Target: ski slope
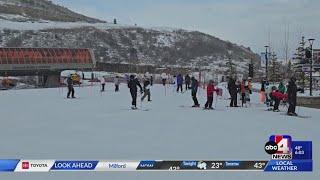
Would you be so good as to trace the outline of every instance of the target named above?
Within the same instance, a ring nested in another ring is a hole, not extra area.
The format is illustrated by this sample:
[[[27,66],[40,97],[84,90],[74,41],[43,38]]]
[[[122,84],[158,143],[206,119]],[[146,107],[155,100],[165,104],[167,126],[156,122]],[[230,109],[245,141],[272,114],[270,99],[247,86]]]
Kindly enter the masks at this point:
[[[66,88],[0,91],[0,112],[1,116],[0,135],[1,139],[0,152],[0,158],[47,159],[68,159],[144,160],[152,159],[175,160],[267,160],[271,157],[264,152],[264,145],[271,134],[291,134],[294,140],[313,140],[314,173],[274,173],[252,172],[209,172],[205,173],[189,172],[179,172],[113,173],[64,173],[14,174],[0,174],[0,179],[28,179],[32,180],[71,179],[157,179],[161,180],[166,178],[185,179],[252,179],[266,180],[272,178],[293,180],[304,179],[315,180],[319,178],[319,165],[320,110],[298,107],[297,112],[302,115],[312,116],[309,119],[304,119],[282,115],[284,112],[279,113],[267,112],[265,107],[258,102],[257,94],[253,95],[252,107],[231,109],[227,107],[227,95],[215,102],[216,110],[211,111],[189,108],[192,104],[190,93],[176,94],[172,86],[166,89],[160,85],[155,85],[152,89],[152,103],[142,102],[142,108],[149,111],[130,111],[131,99],[126,85],[121,85],[119,94],[114,92],[112,84],[107,84],[107,92],[99,93],[100,86],[75,88],[78,99],[65,99]],[[201,105],[205,104],[205,92],[202,88],[198,94]]]

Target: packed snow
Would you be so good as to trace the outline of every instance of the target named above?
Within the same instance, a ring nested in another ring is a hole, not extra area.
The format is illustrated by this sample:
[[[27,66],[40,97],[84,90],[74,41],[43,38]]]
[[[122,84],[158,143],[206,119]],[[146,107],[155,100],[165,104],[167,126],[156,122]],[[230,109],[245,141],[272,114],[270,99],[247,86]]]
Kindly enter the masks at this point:
[[[162,85],[156,85],[152,87],[152,103],[138,101],[138,107],[142,109],[136,111],[130,110],[131,98],[126,84],[122,84],[119,93],[114,92],[113,84],[107,84],[107,91],[100,94],[100,86],[96,85],[87,87],[75,87],[77,99],[66,99],[66,88],[38,89],[0,91],[0,112],[1,116],[0,137],[2,137],[0,149],[1,158],[48,159],[71,159],[144,160],[148,159],[181,160],[199,159],[208,160],[267,160],[271,157],[264,152],[264,145],[271,134],[291,134],[294,140],[313,140],[314,173],[280,173],[242,172],[170,173],[92,173],[14,174],[0,174],[0,179],[28,179],[32,180],[53,179],[100,179],[108,177],[110,179],[166,179],[172,177],[176,179],[226,179],[230,180],[249,179],[269,180],[270,178],[299,180],[304,179],[316,180],[319,175],[320,160],[319,153],[320,122],[319,118],[320,110],[300,107],[297,108],[297,114],[311,117],[306,119],[286,116],[284,106],[281,113],[265,112],[266,107],[258,101],[258,95],[253,93],[251,106],[247,108],[228,108],[228,95],[225,91],[223,97],[215,98],[214,106],[217,110],[209,111],[190,108],[192,104],[190,92],[176,93],[174,86],[163,87]],[[205,102],[205,90],[199,89],[198,95],[202,106]]]

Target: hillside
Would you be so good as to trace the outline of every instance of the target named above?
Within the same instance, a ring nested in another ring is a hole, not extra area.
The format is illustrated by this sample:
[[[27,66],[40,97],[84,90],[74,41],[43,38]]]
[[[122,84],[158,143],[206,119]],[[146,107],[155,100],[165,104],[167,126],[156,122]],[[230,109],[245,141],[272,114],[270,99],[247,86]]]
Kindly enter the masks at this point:
[[[96,58],[99,62],[116,63],[124,63],[177,66],[192,67],[200,66],[209,68],[213,70],[226,71],[226,62],[230,56],[237,67],[238,72],[246,71],[251,60],[258,65],[258,59],[255,54],[248,49],[219,39],[209,35],[198,32],[191,32],[183,30],[177,30],[167,31],[135,27],[102,29],[94,27],[78,27],[80,28],[62,29],[26,30],[25,31],[9,30],[8,29],[0,31],[0,46],[5,47],[49,47],[90,48],[94,50]]]
[[[100,20],[88,17],[74,12],[64,7],[54,4],[50,1],[46,0],[0,0],[0,19],[8,20],[12,21],[23,22],[29,21],[33,22],[37,21],[38,22],[54,21],[67,22],[79,22],[79,21],[92,23],[105,22]]]
[[[5,10],[0,8],[1,13],[11,14],[11,19],[9,18],[0,20],[0,47],[44,47],[89,48],[93,49],[97,61],[101,63],[146,65],[180,67],[191,69],[199,67],[207,69],[216,73],[225,74],[229,68],[228,64],[230,59],[237,72],[243,74],[247,74],[249,63],[254,62],[256,69],[260,67],[259,57],[248,48],[231,43],[201,32],[170,28],[145,28],[136,26],[116,25],[105,23],[98,23],[100,21],[74,13],[67,9],[45,0],[36,1],[32,0],[0,0],[0,7],[14,7]],[[34,22],[27,21],[23,22],[18,21],[12,17],[34,18]],[[44,9],[50,9],[48,13],[44,13]],[[26,11],[30,8],[35,11]],[[44,23],[43,19],[50,20]],[[65,21],[78,21],[76,22],[63,22]]]

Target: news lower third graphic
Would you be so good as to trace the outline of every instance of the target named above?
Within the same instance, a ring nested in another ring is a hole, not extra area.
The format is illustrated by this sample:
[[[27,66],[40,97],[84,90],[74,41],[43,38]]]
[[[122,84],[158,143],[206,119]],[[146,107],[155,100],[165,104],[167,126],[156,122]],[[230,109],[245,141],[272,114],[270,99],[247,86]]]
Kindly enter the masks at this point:
[[[282,172],[310,172],[313,170],[312,151],[312,141],[293,141],[292,137],[288,135],[271,135],[264,148],[266,152],[271,155],[271,160],[245,161],[230,160],[226,161],[202,160],[187,160],[175,161],[159,160],[125,161],[92,160],[87,160],[83,161],[79,160],[34,160],[12,159],[0,159],[0,172],[47,172],[70,171],[247,171]]]

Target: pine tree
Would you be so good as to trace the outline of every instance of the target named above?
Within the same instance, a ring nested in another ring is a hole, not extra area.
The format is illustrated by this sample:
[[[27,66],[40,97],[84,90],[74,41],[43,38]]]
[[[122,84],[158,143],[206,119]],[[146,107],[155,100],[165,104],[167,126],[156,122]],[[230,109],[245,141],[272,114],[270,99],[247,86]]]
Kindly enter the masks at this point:
[[[235,64],[233,63],[231,58],[228,58],[228,60],[226,64],[226,65],[228,69],[227,70],[227,75],[230,77],[235,77],[236,73]]]

